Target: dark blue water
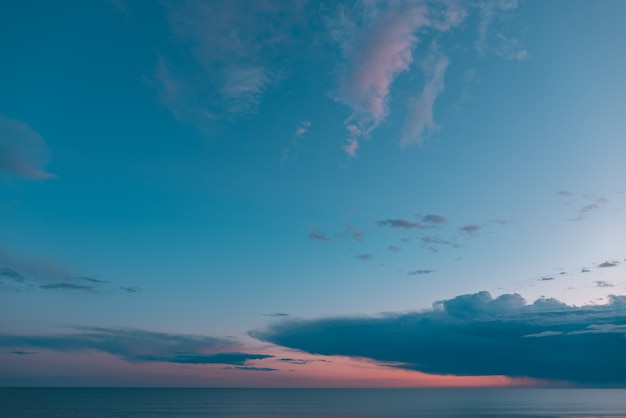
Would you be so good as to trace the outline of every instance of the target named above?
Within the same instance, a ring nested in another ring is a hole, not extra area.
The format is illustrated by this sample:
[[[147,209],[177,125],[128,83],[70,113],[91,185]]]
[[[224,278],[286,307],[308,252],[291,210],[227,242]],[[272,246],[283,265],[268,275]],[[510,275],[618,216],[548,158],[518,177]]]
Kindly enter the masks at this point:
[[[509,417],[513,418],[532,417],[626,417],[626,389],[160,389],[120,388],[0,388],[0,417],[219,417],[359,417],[403,418],[408,417]]]

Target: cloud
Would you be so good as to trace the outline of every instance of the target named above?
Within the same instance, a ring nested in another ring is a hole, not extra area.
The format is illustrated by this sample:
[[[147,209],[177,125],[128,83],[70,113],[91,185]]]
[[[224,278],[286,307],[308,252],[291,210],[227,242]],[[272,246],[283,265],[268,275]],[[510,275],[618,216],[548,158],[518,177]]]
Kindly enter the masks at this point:
[[[417,270],[410,271],[406,274],[409,275],[422,275],[429,274],[434,272],[434,270],[423,269],[419,269]]]
[[[428,224],[437,225],[441,225],[446,223],[447,222],[447,218],[445,216],[441,215],[431,214],[427,214],[422,217],[421,221]]]
[[[3,267],[4,268],[0,268],[0,282],[3,279],[21,283],[25,281],[25,277],[21,274],[11,268]]]
[[[25,179],[36,180],[45,180],[56,176],[46,171],[44,167],[50,161],[50,152],[44,140],[36,131],[21,121],[10,119],[0,113],[0,173]]]
[[[96,292],[96,286],[76,283],[52,283],[54,284],[40,285],[39,287],[40,289],[49,290],[59,291],[70,290],[74,290],[88,292]]]
[[[565,190],[559,190],[561,191],[557,191],[556,194],[558,196],[569,196],[567,197],[574,195],[570,192]]]
[[[110,281],[90,276],[78,275],[71,269],[53,260],[43,257],[24,256],[16,254],[1,246],[0,247],[0,290],[20,292],[26,291],[31,292],[37,290],[60,292],[64,291],[88,293],[107,293],[115,290]],[[121,286],[119,289],[133,294],[141,289],[133,286],[127,287]]]
[[[570,219],[570,221],[580,221],[586,219],[586,215],[587,215],[600,209],[602,205],[607,204],[607,199],[602,197],[595,199],[595,202],[593,203],[582,206],[579,210],[578,216],[574,218]]]
[[[341,50],[344,64],[340,71],[336,99],[351,108],[352,113],[345,123],[349,133],[348,144],[342,148],[351,156],[355,156],[359,138],[367,137],[386,117],[389,112],[388,102],[394,80],[401,74],[409,70],[414,60],[413,52],[418,42],[417,32],[424,27],[439,31],[446,31],[459,24],[465,18],[466,12],[453,2],[437,3],[430,4],[425,2],[383,2],[361,1],[348,8],[342,8],[336,19],[332,20],[331,31]],[[431,94],[437,90],[435,86],[441,84],[442,71],[436,70],[437,78],[433,83],[427,83],[421,99],[423,107],[414,109],[411,113],[423,112],[429,101],[435,101]],[[407,145],[414,136],[420,134],[419,127],[411,117],[413,124],[406,131],[403,146]]]
[[[467,234],[474,234],[478,232],[481,228],[481,226],[474,224],[467,224],[459,228],[459,232],[460,231]]]
[[[291,316],[290,314],[281,312],[276,312],[278,313],[274,313],[264,314],[264,316],[281,317],[287,317]]]
[[[187,364],[229,364],[242,365],[251,360],[257,360],[275,357],[274,356],[265,354],[254,354],[235,352],[227,352],[223,353],[210,354],[194,353],[177,353],[173,355],[165,356],[142,355],[137,357],[136,361],[165,362]]]
[[[311,121],[301,121],[298,125],[290,141],[290,144],[283,149],[281,161],[283,164],[290,161],[295,161],[298,157],[300,146],[300,142],[303,137],[309,132],[311,125]]]
[[[423,228],[419,223],[414,222],[404,219],[388,219],[384,220],[377,221],[378,226],[382,226],[394,228],[404,229]]]
[[[316,227],[316,226],[313,225],[309,226],[309,232],[307,236],[310,240],[325,242],[329,241],[332,239],[331,238],[321,231]]]
[[[372,257],[372,255],[370,254],[360,254],[355,257],[363,261],[369,261]]]
[[[225,2],[200,0],[172,1],[164,1],[171,32],[177,43],[177,51],[161,57],[154,74],[154,79],[149,82],[158,92],[160,100],[179,120],[199,124],[226,116],[242,116],[255,113],[267,89],[281,79],[281,70],[276,64],[279,60],[274,60],[281,53],[281,57],[288,57],[297,42],[291,33],[299,26],[308,23],[303,14],[305,1],[286,2],[274,0],[251,2],[237,0]],[[185,66],[173,66],[172,62],[185,62]]]
[[[595,281],[596,285],[596,287],[602,287],[606,288],[609,287],[613,287],[615,286],[611,283],[606,281]]]
[[[65,352],[92,350],[110,354],[131,362],[164,362],[188,364],[221,364],[244,365],[249,360],[256,360],[274,357],[266,354],[252,354],[233,351],[221,352],[210,351],[232,350],[240,345],[233,339],[204,336],[185,335],[154,332],[132,329],[121,329],[94,327],[76,327],[73,333],[45,335],[14,335],[0,334],[0,346],[20,348],[34,348]]]
[[[359,143],[358,140],[354,138],[350,138],[348,141],[348,144],[344,145],[341,147],[346,153],[352,157],[356,157],[356,152],[359,147]]]
[[[253,338],[313,354],[346,356],[367,358],[382,362],[396,362],[397,367],[433,374],[480,376],[499,375],[570,381],[593,385],[626,384],[626,364],[622,361],[626,343],[626,296],[609,296],[609,304],[577,307],[566,305],[554,299],[539,299],[528,305],[519,294],[504,294],[494,299],[487,291],[435,302],[432,310],[374,316],[337,317],[309,320],[287,320],[274,323],[264,330],[256,330],[249,333]]]
[[[235,367],[225,367],[226,370],[233,369],[239,370],[252,371],[269,372],[276,371],[279,369],[263,367],[242,366],[237,366]]]
[[[556,279],[553,277],[549,277],[545,276],[538,279],[541,281],[552,281]]]
[[[349,10],[342,10],[339,17],[335,22],[334,34],[346,63],[338,83],[337,100],[351,108],[354,112],[347,122],[347,126],[354,136],[367,136],[386,116],[388,112],[387,102],[392,83],[398,74],[408,70],[413,60],[412,50],[417,42],[415,32],[418,28],[427,24],[426,10],[409,4],[390,3],[386,5],[374,2],[358,2]]]
[[[355,240],[355,241],[362,242],[364,239],[362,231],[357,226],[350,224],[345,223],[343,224],[346,229],[346,230],[337,235],[343,238],[349,237]]]
[[[516,60],[521,61],[529,58],[529,53],[522,46],[520,41],[515,38],[508,37],[497,31],[492,30],[493,23],[500,18],[505,16],[511,11],[517,8],[517,0],[483,0],[475,3],[479,10],[480,20],[478,27],[478,36],[475,47],[479,55],[483,55],[487,52],[491,52],[507,60]]]
[[[389,247],[388,245],[388,250],[395,253],[401,250],[400,249],[400,248],[396,246],[390,245]]]
[[[615,267],[619,265],[619,262],[615,261],[606,261],[599,264],[598,267],[602,268],[606,268]]]
[[[427,80],[419,97],[409,99],[407,117],[400,143],[401,147],[404,148],[415,145],[421,145],[428,133],[438,130],[439,128],[434,121],[434,104],[437,98],[444,90],[444,77],[449,61],[445,56],[434,48],[430,55],[423,63],[424,73]]]

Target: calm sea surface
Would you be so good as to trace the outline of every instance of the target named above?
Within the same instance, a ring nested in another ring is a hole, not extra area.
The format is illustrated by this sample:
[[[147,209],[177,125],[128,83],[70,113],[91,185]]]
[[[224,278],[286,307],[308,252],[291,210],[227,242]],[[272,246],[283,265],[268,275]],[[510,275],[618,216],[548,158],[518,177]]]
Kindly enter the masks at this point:
[[[0,388],[0,417],[208,417],[379,417],[384,418],[417,417],[626,417],[626,389],[178,389],[74,388]]]

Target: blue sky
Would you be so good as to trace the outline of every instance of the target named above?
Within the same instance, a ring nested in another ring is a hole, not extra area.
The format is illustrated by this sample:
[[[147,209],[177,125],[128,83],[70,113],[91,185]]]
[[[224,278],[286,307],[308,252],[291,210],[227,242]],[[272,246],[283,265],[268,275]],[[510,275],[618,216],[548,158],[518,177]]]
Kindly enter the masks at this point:
[[[625,78],[626,5],[620,1],[412,1],[252,2],[99,0],[55,2],[27,1],[8,5],[0,21],[0,214],[0,384],[100,384],[232,386],[260,385],[279,386],[528,384],[533,379],[590,384],[624,384],[626,378],[593,373],[595,362],[577,374],[539,374],[531,367],[468,367],[439,359],[420,371],[421,351],[412,345],[437,339],[410,326],[405,339],[397,338],[386,353],[350,346],[333,329],[337,317],[361,330],[364,316],[372,319],[370,336],[387,320],[433,315],[447,331],[446,302],[526,300],[503,310],[472,307],[462,321],[470,330],[487,315],[500,315],[504,328],[523,341],[573,337],[571,358],[584,358],[587,345],[601,342],[615,353],[624,348],[622,295],[626,292]],[[527,326],[517,328],[507,315],[529,318]],[[558,300],[547,309],[534,309],[537,300]],[[307,343],[311,337],[328,342],[323,348]],[[499,347],[502,341],[480,341],[481,346]],[[536,343],[537,351],[555,347]]]

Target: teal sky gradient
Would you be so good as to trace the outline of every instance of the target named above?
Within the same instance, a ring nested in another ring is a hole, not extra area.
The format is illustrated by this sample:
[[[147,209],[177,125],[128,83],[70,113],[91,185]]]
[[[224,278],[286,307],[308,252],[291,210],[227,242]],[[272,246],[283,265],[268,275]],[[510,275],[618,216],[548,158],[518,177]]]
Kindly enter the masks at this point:
[[[24,1],[5,5],[0,19],[0,339],[0,384],[63,384],[41,365],[67,361],[67,373],[76,384],[118,383],[137,372],[134,384],[255,385],[262,370],[229,369],[207,363],[181,373],[159,361],[137,364],[137,358],[96,347],[79,348],[117,361],[118,375],[96,367],[88,378],[67,349],[13,340],[9,336],[53,335],[78,332],[76,326],[230,338],[240,345],[192,346],[194,352],[235,352],[281,356],[285,349],[248,335],[282,319],[362,315],[430,309],[433,302],[482,291],[496,295],[518,293],[528,301],[553,297],[569,305],[601,305],[626,292],[626,77],[626,3],[619,1],[413,1],[251,2],[98,0],[65,2]],[[335,377],[318,375],[312,362],[290,374],[272,362],[278,385],[333,385]],[[37,352],[40,374],[26,363],[13,362],[19,350]],[[251,358],[240,365],[262,368],[272,360]]]

